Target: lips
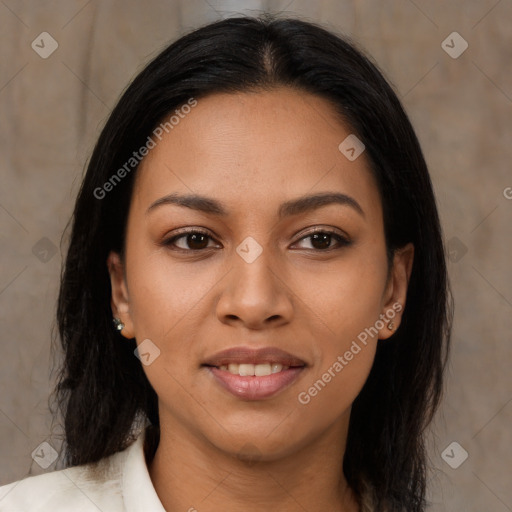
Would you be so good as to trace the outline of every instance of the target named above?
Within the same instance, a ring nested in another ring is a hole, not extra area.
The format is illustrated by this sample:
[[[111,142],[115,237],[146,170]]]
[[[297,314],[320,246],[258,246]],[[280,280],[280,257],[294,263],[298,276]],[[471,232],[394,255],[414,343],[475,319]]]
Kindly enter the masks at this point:
[[[256,349],[244,347],[236,347],[219,352],[204,361],[203,365],[213,377],[215,382],[223,389],[239,399],[251,401],[271,398],[288,387],[298,379],[308,365],[305,361],[283,350],[271,347]]]
[[[265,347],[258,349],[243,347],[235,347],[221,351],[206,359],[203,363],[204,366],[208,366],[219,367],[231,364],[250,364],[254,365],[263,364],[280,364],[289,367],[302,367],[307,366],[305,361],[289,353],[274,347]]]

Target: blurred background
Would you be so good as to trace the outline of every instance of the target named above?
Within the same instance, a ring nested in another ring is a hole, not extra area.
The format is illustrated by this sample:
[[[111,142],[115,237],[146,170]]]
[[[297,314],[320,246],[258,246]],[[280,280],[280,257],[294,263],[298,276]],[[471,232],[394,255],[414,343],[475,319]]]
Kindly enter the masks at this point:
[[[402,101],[416,129],[432,174],[449,254],[449,268],[456,307],[451,358],[444,401],[429,435],[431,511],[499,512],[512,511],[512,276],[510,255],[512,247],[512,0],[451,1],[375,0],[337,0],[229,1],[201,0],[49,1],[0,0],[0,348],[0,485],[55,469],[52,454],[60,448],[48,408],[48,397],[54,382],[50,349],[62,257],[59,246],[63,231],[70,217],[84,167],[105,120],[129,81],[169,42],[207,22],[239,14],[258,14],[265,10],[316,22],[339,34],[353,38],[375,59]]]

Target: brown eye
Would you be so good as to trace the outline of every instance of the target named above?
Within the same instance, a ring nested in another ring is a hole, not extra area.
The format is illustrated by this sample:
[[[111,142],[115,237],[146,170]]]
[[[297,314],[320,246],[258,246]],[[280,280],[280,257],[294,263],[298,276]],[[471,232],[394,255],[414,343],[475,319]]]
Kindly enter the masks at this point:
[[[330,247],[332,239],[332,235],[331,235],[327,233],[316,233],[312,235],[311,236],[311,240],[312,246],[316,249],[327,249]]]
[[[198,251],[203,250],[208,248],[208,242],[213,239],[206,233],[201,231],[192,231],[184,232],[169,239],[164,242],[164,245],[169,246],[172,248],[176,247],[177,250],[188,251]],[[176,242],[183,239],[181,246]]]
[[[351,242],[345,237],[337,233],[331,231],[323,230],[318,230],[302,238],[301,241],[309,239],[312,249],[325,252],[325,251],[338,248],[349,245]],[[332,247],[333,240],[337,242],[337,246]]]

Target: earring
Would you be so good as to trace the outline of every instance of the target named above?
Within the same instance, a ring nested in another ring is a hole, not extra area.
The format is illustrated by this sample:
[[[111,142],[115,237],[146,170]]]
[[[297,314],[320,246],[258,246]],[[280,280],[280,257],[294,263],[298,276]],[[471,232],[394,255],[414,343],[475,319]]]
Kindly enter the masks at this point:
[[[116,330],[121,332],[125,325],[124,324],[119,318],[113,318],[113,322]]]
[[[395,322],[391,321],[388,324],[388,328],[391,332],[392,331],[395,329],[394,323]]]

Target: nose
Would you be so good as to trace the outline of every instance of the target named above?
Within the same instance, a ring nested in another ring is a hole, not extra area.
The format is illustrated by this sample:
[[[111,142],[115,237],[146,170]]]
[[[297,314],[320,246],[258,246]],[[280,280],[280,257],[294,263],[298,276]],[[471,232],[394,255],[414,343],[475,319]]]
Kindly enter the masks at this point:
[[[235,252],[233,254],[233,266],[223,281],[224,285],[216,307],[216,315],[222,323],[229,324],[239,323],[249,329],[259,329],[283,325],[291,321],[293,314],[293,295],[290,284],[281,264],[278,264],[272,256],[270,250],[264,248],[259,257],[250,263],[246,261]]]

